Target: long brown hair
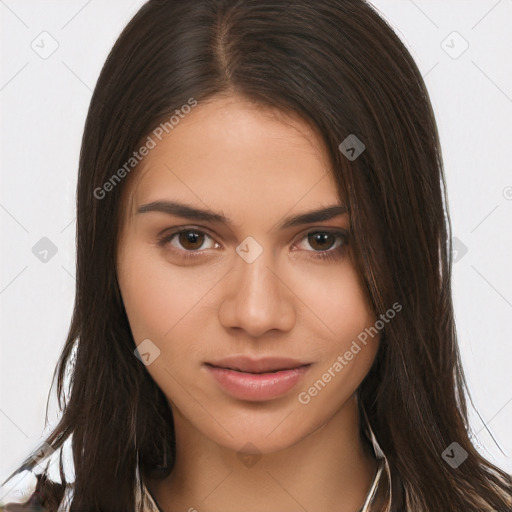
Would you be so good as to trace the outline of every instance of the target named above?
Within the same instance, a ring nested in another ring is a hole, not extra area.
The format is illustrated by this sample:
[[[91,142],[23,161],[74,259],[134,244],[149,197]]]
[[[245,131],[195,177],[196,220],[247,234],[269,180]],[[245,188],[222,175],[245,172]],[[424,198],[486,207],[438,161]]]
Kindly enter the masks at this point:
[[[82,141],[77,192],[77,276],[75,305],[69,333],[55,372],[62,419],[45,441],[57,451],[71,435],[74,469],[73,511],[135,511],[137,490],[144,478],[172,471],[175,446],[172,412],[162,392],[133,352],[135,347],[116,278],[116,248],[122,219],[121,194],[127,182],[138,170],[98,192],[133,155],[141,140],[192,98],[200,102],[220,94],[237,94],[260,106],[298,115],[320,133],[328,152],[339,194],[348,204],[356,263],[376,315],[398,301],[404,308],[384,327],[378,354],[358,393],[378,441],[389,462],[395,492],[393,509],[417,512],[511,510],[512,477],[483,458],[471,443],[466,406],[467,390],[457,346],[451,291],[451,230],[439,136],[426,86],[411,55],[389,25],[364,0],[306,0],[259,2],[244,0],[148,0],[123,30],[104,64],[91,100]],[[338,145],[352,134],[364,143],[366,149],[355,159],[348,159]],[[455,441],[468,457],[456,469],[445,462],[442,453]],[[64,378],[71,364],[72,378],[68,391]],[[19,470],[33,467],[34,461],[28,457]],[[38,489],[48,490],[47,480],[40,478]]]

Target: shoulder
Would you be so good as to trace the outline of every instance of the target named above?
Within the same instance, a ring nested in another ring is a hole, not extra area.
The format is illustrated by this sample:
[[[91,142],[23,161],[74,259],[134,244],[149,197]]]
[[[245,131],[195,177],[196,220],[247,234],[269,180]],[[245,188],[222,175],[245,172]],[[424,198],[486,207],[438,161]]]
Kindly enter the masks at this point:
[[[0,489],[0,510],[8,512],[24,509],[19,507],[23,505],[35,507],[34,503],[29,504],[27,503],[35,493],[38,480],[35,474],[31,471],[25,470],[8,480]]]
[[[69,508],[69,501],[72,491],[73,485],[69,484],[65,486],[58,482],[52,480],[43,474],[37,474],[28,470],[24,470],[8,481],[8,485],[0,489],[0,510],[3,512],[63,512]]]
[[[0,511],[5,512],[67,512],[71,506],[74,484],[68,482],[65,486],[58,482],[50,480],[46,476],[29,471],[23,471],[10,481],[6,487],[0,488]],[[142,493],[139,489],[136,495],[136,509],[145,512],[161,512],[147,487],[142,483]]]
[[[69,482],[66,486],[29,471],[22,471],[9,486],[0,489],[0,511],[5,512],[68,512],[72,500],[73,484]],[[142,504],[142,512],[160,512],[160,511],[147,487],[142,483],[142,492],[138,491],[136,495],[137,505],[135,509],[139,510]]]
[[[148,488],[142,482],[142,495],[138,494],[138,501],[142,503],[143,509],[142,507],[143,512],[161,512],[155,501],[152,496]]]

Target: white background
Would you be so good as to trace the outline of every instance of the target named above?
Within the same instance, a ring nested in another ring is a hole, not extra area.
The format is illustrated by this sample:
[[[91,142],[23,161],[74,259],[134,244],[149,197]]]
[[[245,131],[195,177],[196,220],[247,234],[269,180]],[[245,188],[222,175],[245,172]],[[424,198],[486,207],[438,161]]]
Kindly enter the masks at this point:
[[[1,185],[0,200],[1,252],[0,301],[1,312],[0,415],[0,482],[5,479],[40,441],[43,434],[45,409],[53,372],[69,327],[74,300],[75,240],[75,193],[80,142],[90,97],[104,60],[119,34],[144,1],[98,0],[0,0],[2,57],[0,78],[1,132]],[[471,410],[471,422],[480,451],[504,469],[512,473],[512,343],[509,324],[512,317],[512,171],[512,54],[512,0],[377,0],[372,2],[392,25],[413,54],[429,88],[441,135],[453,233],[468,250],[454,266],[454,302],[460,346],[471,393],[479,414]],[[48,237],[59,251],[44,264],[32,253],[32,248],[42,237]],[[58,44],[57,50],[45,60],[31,46],[42,45],[49,49],[52,37]],[[470,46],[456,59],[465,41]]]

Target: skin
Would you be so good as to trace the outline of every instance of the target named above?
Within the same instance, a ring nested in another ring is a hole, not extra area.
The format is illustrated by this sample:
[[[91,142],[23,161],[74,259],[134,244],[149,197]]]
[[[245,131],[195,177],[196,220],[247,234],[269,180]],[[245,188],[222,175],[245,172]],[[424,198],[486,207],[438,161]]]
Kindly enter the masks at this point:
[[[356,271],[349,242],[333,261],[314,258],[318,252],[332,251],[344,240],[334,236],[322,245],[307,236],[310,232],[349,230],[348,213],[329,220],[280,230],[276,227],[285,217],[340,203],[326,152],[318,135],[302,120],[258,107],[233,95],[198,104],[145,158],[129,180],[122,199],[123,221],[118,247],[116,274],[136,345],[149,338],[161,352],[146,369],[168,398],[175,420],[177,453],[175,469],[166,479],[146,483],[165,512],[196,510],[203,512],[294,512],[357,511],[365,500],[377,463],[359,438],[356,390],[370,368],[378,349],[378,336],[370,342],[307,404],[300,403],[297,396],[317,381],[365,328],[376,322]],[[297,386],[284,395],[266,402],[235,399],[222,390],[202,363],[231,355],[293,357],[313,364]],[[163,199],[174,200],[222,213],[236,222],[232,225],[186,219],[159,212],[135,213],[140,205]],[[164,246],[158,244],[159,233],[169,234],[184,227],[206,234],[193,245],[177,235]],[[264,251],[249,264],[235,250],[250,235]],[[256,453],[260,458],[250,467],[242,461],[241,453]],[[203,253],[189,262],[180,256],[187,252]]]

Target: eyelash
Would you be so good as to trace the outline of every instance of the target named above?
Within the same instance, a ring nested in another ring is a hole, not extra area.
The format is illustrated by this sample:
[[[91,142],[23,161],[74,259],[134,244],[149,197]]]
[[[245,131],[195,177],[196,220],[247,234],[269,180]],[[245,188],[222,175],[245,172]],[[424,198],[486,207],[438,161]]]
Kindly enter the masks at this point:
[[[305,251],[317,253],[311,256],[314,260],[331,261],[335,261],[340,259],[343,255],[347,246],[349,237],[348,232],[336,230],[334,231],[325,229],[321,230],[317,229],[308,232],[299,240],[303,240],[313,234],[325,234],[334,235],[341,239],[342,243],[341,245],[332,249],[321,251]],[[202,230],[190,227],[190,228],[185,227],[173,232],[158,239],[158,246],[165,247],[177,235],[184,233],[191,232],[198,234],[203,234],[213,239],[213,237],[208,233]],[[172,248],[170,251],[175,254],[182,253],[178,256],[184,260],[189,261],[203,256],[202,251],[181,250]]]

